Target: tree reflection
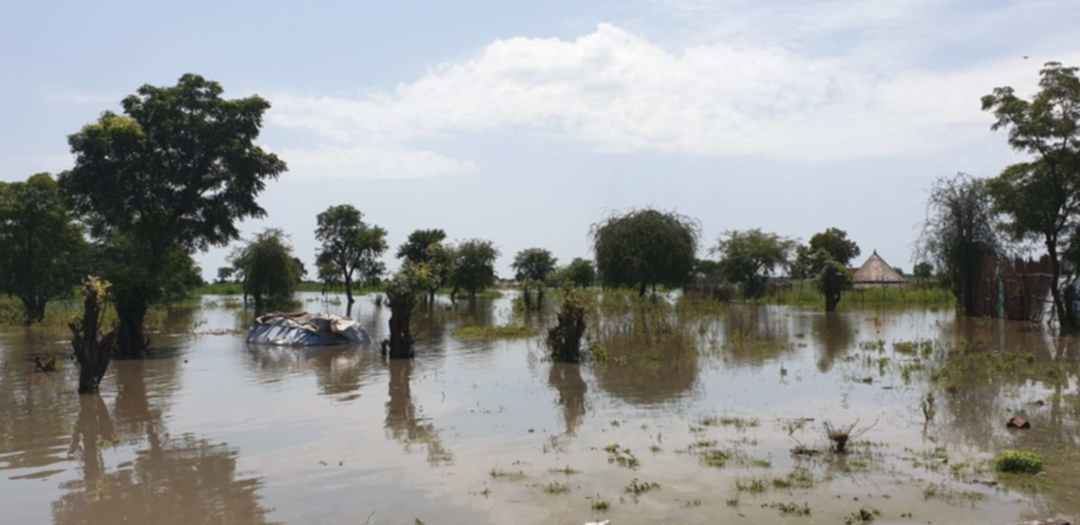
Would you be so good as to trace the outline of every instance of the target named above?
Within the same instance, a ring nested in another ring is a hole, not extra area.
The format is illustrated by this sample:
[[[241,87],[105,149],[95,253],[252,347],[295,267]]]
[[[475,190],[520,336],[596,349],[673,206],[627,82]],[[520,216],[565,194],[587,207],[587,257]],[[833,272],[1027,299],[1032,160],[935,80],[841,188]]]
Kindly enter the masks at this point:
[[[588,389],[587,385],[581,375],[581,369],[579,364],[560,363],[552,363],[549,373],[549,383],[558,393],[558,403],[561,407],[566,430],[565,435],[574,436],[587,410],[586,401],[586,396]]]
[[[843,357],[851,350],[855,343],[855,331],[848,316],[840,313],[813,315],[811,324],[813,336],[818,344],[818,354],[817,367],[820,372],[827,373],[831,370],[837,358]]]
[[[433,466],[440,466],[452,463],[453,454],[443,446],[438,430],[431,421],[423,417],[415,402],[411,392],[411,380],[414,367],[414,359],[406,360],[389,360],[389,400],[386,405],[387,411],[385,426],[391,437],[405,445],[406,452],[411,452],[413,445],[420,445],[426,447],[428,463]]]
[[[266,524],[267,509],[260,506],[257,491],[262,484],[258,478],[238,479],[236,471],[237,450],[188,435],[173,437],[161,432],[162,426],[155,416],[144,422],[145,440],[138,440],[133,460],[120,463],[116,469],[109,473],[102,450],[116,446],[117,439],[112,417],[100,396],[82,396],[69,455],[80,461],[81,479],[61,483],[64,494],[52,506],[53,520],[57,525],[135,523],[184,524]],[[131,398],[139,395],[129,391],[130,409],[148,405],[145,401],[137,402]],[[118,398],[116,412],[122,412]],[[126,409],[129,418],[135,416]]]

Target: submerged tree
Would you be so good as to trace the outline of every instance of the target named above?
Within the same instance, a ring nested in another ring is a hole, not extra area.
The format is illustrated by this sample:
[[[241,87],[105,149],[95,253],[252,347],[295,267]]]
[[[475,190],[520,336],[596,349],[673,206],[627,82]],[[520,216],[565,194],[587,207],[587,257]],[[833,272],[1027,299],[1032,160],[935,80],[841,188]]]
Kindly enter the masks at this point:
[[[720,265],[723,274],[729,281],[742,284],[744,296],[748,298],[760,297],[764,294],[767,281],[773,272],[788,266],[791,253],[796,245],[796,241],[771,233],[766,233],[758,229],[742,231],[727,231],[711,252],[720,255]]]
[[[548,329],[547,342],[551,350],[551,356],[554,361],[561,362],[575,363],[581,361],[581,341],[586,329],[586,305],[580,294],[572,289],[566,289],[561,308],[557,315],[557,324]]]
[[[105,307],[108,297],[109,283],[90,276],[86,281],[83,288],[84,298],[83,317],[68,324],[72,334],[72,346],[80,370],[78,390],[80,394],[96,393],[109,365],[117,338],[116,330],[112,329],[105,333],[101,331],[105,314]]]
[[[368,282],[380,276],[386,269],[379,259],[388,247],[386,240],[387,231],[380,227],[366,224],[362,219],[362,213],[351,205],[332,206],[317,216],[316,239],[322,243],[317,256],[317,263],[323,283],[330,277],[322,273],[328,270],[339,276],[344,285],[347,299],[346,315],[351,317],[351,310],[355,301],[352,294],[352,287],[356,278],[363,282]]]
[[[494,285],[496,281],[495,263],[501,253],[494,245],[492,241],[474,238],[460,243],[454,250],[453,262],[449,280],[455,292],[459,289],[463,289],[467,291],[470,297],[475,297],[477,292]]]
[[[266,304],[277,306],[286,305],[291,300],[299,281],[299,269],[286,235],[281,229],[269,228],[260,233],[247,245],[235,250],[231,256],[231,260],[241,277],[241,281],[245,295],[253,297],[256,312],[263,312]]]
[[[916,258],[926,261],[932,261],[947,277],[958,303],[958,307],[965,315],[980,315],[980,310],[976,293],[984,259],[998,254],[1000,244],[994,227],[996,216],[985,181],[961,173],[951,177],[940,177],[933,183],[927,207],[927,218],[916,246]]]
[[[119,350],[122,355],[138,355],[149,345],[143,329],[148,305],[161,300],[163,283],[169,279],[168,257],[224,245],[239,237],[236,222],[266,216],[256,199],[268,179],[274,179],[287,168],[283,160],[255,145],[269,102],[257,96],[235,99],[222,99],[223,87],[198,75],[186,74],[172,87],[143,86],[122,101],[124,116],[109,111],[68,138],[76,165],[58,179],[75,212],[86,215],[96,239],[124,244],[128,257],[113,262],[112,273],[102,275],[117,287],[116,308],[119,319]]]
[[[812,236],[808,244],[797,248],[794,261],[791,268],[791,274],[793,278],[800,279],[814,278],[819,275],[823,268],[814,263],[822,260],[815,256],[819,250],[824,250],[832,260],[837,262],[846,267],[852,260],[860,255],[861,251],[857,244],[853,241],[848,239],[847,232],[836,228],[829,228]]]
[[[825,250],[820,250],[817,265],[821,269],[817,277],[818,286],[825,298],[825,309],[827,313],[835,312],[842,296],[843,291],[851,285],[852,277],[850,272],[845,265],[831,259]]]
[[[43,321],[48,301],[69,293],[79,282],[85,269],[88,248],[81,229],[65,209],[59,187],[50,174],[41,173],[32,176],[25,182],[0,183],[0,292],[19,298],[23,306],[27,324]]]
[[[522,290],[526,305],[531,306],[530,288],[535,287],[537,294],[536,309],[541,307],[545,288],[557,270],[557,260],[548,249],[537,248],[528,248],[517,253],[511,266],[515,271],[515,279],[522,284]]]
[[[694,266],[700,235],[700,225],[696,220],[673,212],[665,212],[647,208],[631,210],[625,213],[613,213],[591,227],[590,235],[600,281],[606,286],[617,287],[635,287],[642,297],[649,288],[658,285],[677,287],[686,283],[690,278]]]
[[[411,317],[417,303],[417,295],[425,289],[425,281],[430,280],[429,269],[422,265],[406,262],[402,267],[387,283],[385,291],[388,305],[391,311],[389,322],[389,336],[382,344],[382,351],[392,359],[412,358],[414,354],[411,330]]]
[[[992,112],[996,118],[991,130],[1008,129],[1009,143],[1015,150],[1032,155],[1033,160],[1012,165],[987,184],[997,210],[1003,214],[1007,231],[1015,239],[1040,241],[1048,251],[1051,267],[1051,293],[1062,332],[1073,331],[1076,325],[1070,292],[1063,298],[1063,288],[1067,293],[1073,290],[1072,282],[1058,287],[1061,270],[1059,257],[1076,238],[1080,222],[1080,80],[1077,76],[1078,68],[1050,62],[1041,70],[1040,89],[1030,101],[1019,98],[1011,87],[999,87],[982,99],[982,110]]]

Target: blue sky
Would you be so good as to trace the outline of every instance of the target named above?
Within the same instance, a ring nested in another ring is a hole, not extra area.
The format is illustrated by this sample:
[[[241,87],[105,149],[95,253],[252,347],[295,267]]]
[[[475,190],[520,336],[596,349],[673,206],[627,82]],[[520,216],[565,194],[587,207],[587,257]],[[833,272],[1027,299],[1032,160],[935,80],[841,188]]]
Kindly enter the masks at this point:
[[[587,228],[611,210],[647,205],[676,210],[701,220],[706,248],[725,230],[758,227],[803,240],[830,226],[846,229],[868,255],[874,248],[892,264],[911,268],[911,246],[925,212],[925,192],[933,178],[961,171],[990,177],[1016,158],[979,108],[979,97],[1002,84],[1030,93],[1044,61],[1080,65],[1080,11],[1073,0],[991,1],[890,0],[868,1],[645,0],[617,2],[268,2],[15,1],[4,4],[0,27],[0,181],[69,167],[66,137],[143,84],[173,84],[184,72],[198,73],[222,83],[228,97],[258,93],[272,102],[260,143],[283,156],[291,169],[260,198],[270,217],[242,225],[246,235],[268,226],[284,227],[304,261],[313,261],[315,215],[332,204],[351,203],[388,231],[394,247],[416,228],[443,227],[452,239],[489,238],[501,247],[500,273],[507,277],[513,253],[531,246],[550,248],[563,262],[588,254]],[[224,262],[227,248],[198,255],[208,277]]]

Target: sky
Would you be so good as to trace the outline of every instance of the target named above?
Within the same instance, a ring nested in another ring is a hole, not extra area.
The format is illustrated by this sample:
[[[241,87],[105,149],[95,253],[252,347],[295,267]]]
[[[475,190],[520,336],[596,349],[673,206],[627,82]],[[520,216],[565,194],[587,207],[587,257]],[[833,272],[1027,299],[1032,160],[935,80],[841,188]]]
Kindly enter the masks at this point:
[[[241,224],[245,237],[269,226],[285,229],[301,259],[314,266],[316,215],[331,205],[352,204],[389,233],[387,264],[396,269],[393,251],[416,228],[443,228],[452,241],[487,238],[500,247],[499,276],[510,277],[513,254],[528,247],[548,248],[564,263],[589,254],[589,226],[615,211],[647,206],[686,214],[701,222],[703,258],[725,231],[759,228],[804,241],[830,226],[845,229],[867,257],[874,249],[892,265],[911,270],[912,244],[926,215],[926,192],[935,178],[962,172],[988,178],[1019,159],[980,107],[980,97],[998,86],[1014,86],[1024,97],[1034,92],[1044,62],[1080,65],[1080,12],[1074,0],[693,0],[417,2],[191,0],[187,2],[11,0],[0,12],[0,181],[20,180],[40,171],[60,172],[73,164],[65,139],[144,84],[172,85],[187,72],[220,82],[229,98],[259,94],[271,102],[258,143],[283,158],[290,169],[258,198],[269,216]],[[196,255],[208,279],[226,262],[227,246]]]

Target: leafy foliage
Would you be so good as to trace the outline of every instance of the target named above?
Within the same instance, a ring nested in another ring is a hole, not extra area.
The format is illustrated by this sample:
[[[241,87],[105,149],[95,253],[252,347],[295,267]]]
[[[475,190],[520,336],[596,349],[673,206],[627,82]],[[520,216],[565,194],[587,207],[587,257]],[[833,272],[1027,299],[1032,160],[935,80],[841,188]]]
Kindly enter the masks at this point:
[[[120,351],[135,354],[147,346],[142,327],[148,303],[162,299],[164,282],[168,280],[168,260],[182,253],[224,245],[240,236],[235,223],[247,218],[266,216],[255,198],[264,190],[267,179],[274,179],[287,168],[277,156],[255,145],[269,102],[257,96],[235,99],[222,99],[223,87],[198,75],[186,74],[175,86],[161,87],[145,85],[122,101],[123,116],[109,111],[68,138],[75,160],[74,168],[60,175],[59,182],[74,211],[87,217],[94,238],[124,248],[128,256],[112,265],[114,273],[103,275],[117,287],[128,291],[116,295],[120,325]],[[138,279],[124,284],[123,279]]]
[[[596,279],[596,271],[591,261],[583,258],[575,258],[566,266],[560,269],[556,272],[555,279],[558,283],[570,283],[575,286],[582,288],[587,288],[591,286]]]
[[[359,278],[361,282],[366,283],[378,280],[385,271],[385,266],[379,259],[388,248],[386,240],[387,231],[380,227],[366,224],[362,219],[362,213],[351,205],[332,206],[317,216],[316,239],[321,242],[317,258],[320,277],[324,282],[340,280],[344,285],[347,299],[347,316],[351,314],[351,308],[355,301],[352,294],[352,288],[355,278]]]
[[[423,292],[427,287],[432,277],[429,272],[431,267],[422,264],[406,261],[395,275],[386,284],[386,294],[388,305],[391,310],[391,316],[389,320],[389,336],[383,343],[383,353],[394,359],[414,357],[413,342],[411,331],[411,315],[417,304],[417,295]]]
[[[928,279],[932,277],[934,270],[933,264],[924,261],[915,264],[913,268],[913,276],[919,279]]]
[[[581,361],[581,341],[586,329],[587,305],[580,293],[572,289],[566,289],[561,308],[557,315],[557,324],[548,329],[547,342],[552,352],[551,356],[554,361],[575,363]]]
[[[1000,252],[1000,243],[993,226],[996,216],[984,181],[959,172],[955,177],[941,177],[936,180],[931,190],[927,210],[927,217],[917,244],[916,255],[919,259],[932,262],[946,274],[961,310],[969,315],[979,315],[979,310],[974,293],[984,259]]]
[[[501,254],[491,241],[474,238],[460,243],[453,252],[453,263],[450,275],[450,284],[456,289],[465,289],[472,297],[480,290],[495,285],[496,279],[495,262]]]
[[[720,255],[720,265],[723,275],[730,281],[742,284],[745,297],[759,297],[765,292],[765,284],[773,272],[787,267],[792,252],[795,248],[796,242],[773,233],[766,233],[757,228],[744,231],[727,231],[711,252]]]
[[[246,246],[236,249],[231,256],[231,260],[240,275],[244,293],[253,298],[257,312],[263,311],[265,305],[277,306],[288,305],[299,281],[299,270],[286,234],[281,229],[269,228],[260,233]]]
[[[1016,450],[1005,450],[995,459],[995,467],[998,472],[1036,474],[1042,472],[1044,465],[1044,459],[1036,453]]]
[[[406,242],[399,247],[396,257],[414,263],[421,263],[428,262],[431,258],[431,249],[432,245],[443,243],[447,236],[446,232],[441,229],[421,229],[413,232],[409,235]]]
[[[821,269],[817,277],[818,286],[825,298],[825,306],[826,312],[834,312],[840,302],[843,291],[851,286],[852,276],[846,265],[834,260],[823,249],[818,252],[817,260],[822,261],[818,265]]]
[[[1070,244],[1080,245],[1077,232],[1080,227],[1080,80],[1077,76],[1078,69],[1051,62],[1045,65],[1040,74],[1039,90],[1030,101],[1019,98],[1011,87],[1000,87],[982,98],[982,110],[992,112],[996,120],[991,130],[1008,129],[1009,144],[1016,150],[1031,155],[1033,160],[1008,166],[999,176],[987,183],[997,211],[1002,213],[1006,230],[1014,239],[1036,239],[1044,243],[1051,260],[1052,282],[1058,282],[1061,272],[1058,255]],[[1062,297],[1061,290],[1055,286],[1051,288],[1057,314],[1063,329],[1071,329],[1073,324],[1072,299]],[[1071,282],[1062,288],[1072,291]]]
[[[50,174],[41,173],[32,176],[25,182],[0,183],[0,247],[0,291],[18,298],[22,303],[27,324],[43,321],[47,303],[53,299],[69,294],[78,284],[87,265],[88,247],[81,229],[65,209],[59,187]]]
[[[614,287],[636,287],[640,295],[644,295],[649,286],[663,285],[673,287],[681,286],[688,281],[693,270],[700,237],[700,225],[696,220],[673,212],[665,212],[647,208],[630,210],[624,213],[614,213],[592,226],[590,234],[598,273],[603,285]]]
[[[521,251],[516,255],[511,266],[516,272],[515,279],[520,282],[528,281],[540,283],[546,283],[556,270],[557,266],[557,260],[548,249],[537,248],[529,248]]]
[[[861,251],[856,243],[848,239],[846,232],[837,228],[829,228],[823,232],[815,234],[806,246],[799,246],[796,250],[795,260],[791,268],[791,274],[793,278],[802,279],[818,276],[823,268],[815,265],[815,254],[820,250],[824,250],[831,260],[835,261],[846,267],[854,259],[860,255]]]

